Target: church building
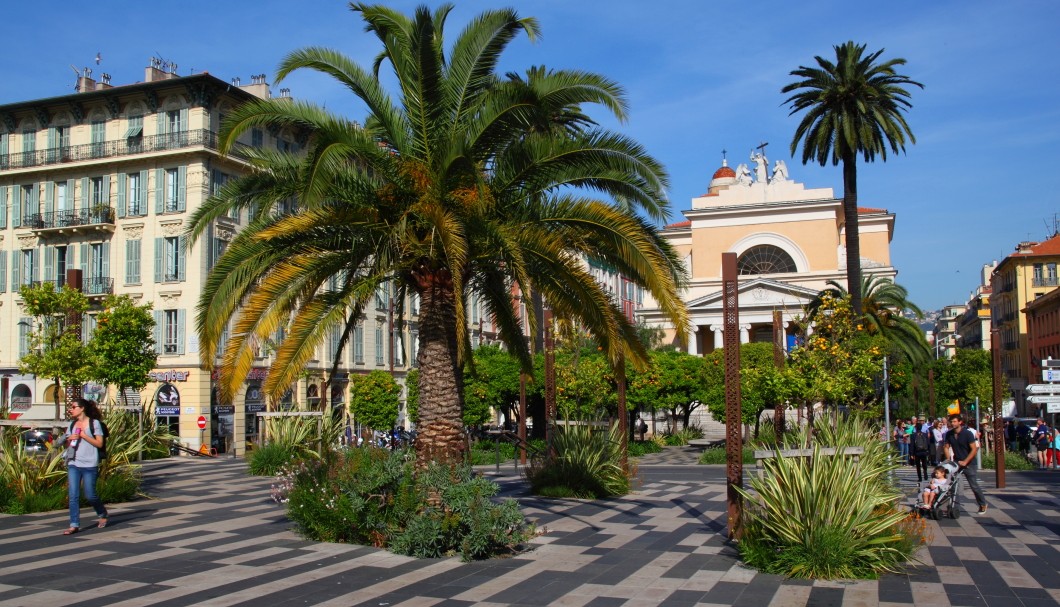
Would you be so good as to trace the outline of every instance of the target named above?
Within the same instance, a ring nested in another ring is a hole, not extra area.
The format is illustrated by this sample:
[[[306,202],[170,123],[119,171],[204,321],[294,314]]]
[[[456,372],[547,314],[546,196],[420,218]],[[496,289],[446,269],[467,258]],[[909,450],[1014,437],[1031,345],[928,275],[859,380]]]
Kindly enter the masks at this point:
[[[789,345],[793,330],[792,321],[801,316],[806,305],[832,280],[846,286],[845,225],[841,198],[835,197],[832,188],[811,188],[790,179],[785,161],[777,160],[771,170],[762,150],[751,153],[751,165],[741,163],[734,171],[723,157],[722,166],[715,172],[706,193],[692,200],[691,208],[682,212],[686,220],[669,225],[661,232],[683,259],[691,279],[684,295],[693,327],[688,343],[680,343],[655,302],[648,299],[638,315],[649,325],[665,328],[667,341],[692,354],[705,354],[722,347],[723,314],[721,263],[724,252],[734,252],[738,255],[740,343],[772,341],[773,311],[782,311]],[[863,274],[893,279],[896,273],[889,257],[896,215],[883,209],[859,207],[859,227]]]

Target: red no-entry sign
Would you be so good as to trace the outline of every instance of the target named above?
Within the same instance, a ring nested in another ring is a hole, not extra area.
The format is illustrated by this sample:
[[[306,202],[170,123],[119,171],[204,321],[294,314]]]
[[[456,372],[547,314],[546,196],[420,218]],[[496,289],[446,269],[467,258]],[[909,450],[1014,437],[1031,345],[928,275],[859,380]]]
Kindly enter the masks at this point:
[[[204,430],[205,429],[207,424],[207,420],[204,416],[200,415],[197,420],[197,425],[200,430]]]

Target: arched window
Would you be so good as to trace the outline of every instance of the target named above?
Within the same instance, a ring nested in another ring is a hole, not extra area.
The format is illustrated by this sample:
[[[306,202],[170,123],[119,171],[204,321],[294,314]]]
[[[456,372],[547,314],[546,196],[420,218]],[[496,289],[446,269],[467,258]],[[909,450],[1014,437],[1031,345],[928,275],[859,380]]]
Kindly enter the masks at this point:
[[[787,273],[793,273],[797,271],[795,263],[791,256],[779,247],[771,245],[758,245],[750,248],[741,255],[738,260],[738,274],[743,275],[753,275]]]

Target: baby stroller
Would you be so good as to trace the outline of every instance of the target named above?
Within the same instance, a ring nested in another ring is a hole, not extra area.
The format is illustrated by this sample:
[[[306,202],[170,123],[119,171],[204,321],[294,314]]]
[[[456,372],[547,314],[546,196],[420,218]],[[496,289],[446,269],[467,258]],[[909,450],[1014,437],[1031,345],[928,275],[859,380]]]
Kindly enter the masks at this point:
[[[958,519],[960,515],[959,492],[962,477],[965,469],[960,467],[953,461],[946,461],[939,465],[947,470],[949,483],[945,490],[938,494],[930,506],[926,505],[923,501],[923,488],[918,487],[917,498],[912,510],[921,517],[929,517],[934,520],[939,520],[942,516],[947,516],[952,519]]]

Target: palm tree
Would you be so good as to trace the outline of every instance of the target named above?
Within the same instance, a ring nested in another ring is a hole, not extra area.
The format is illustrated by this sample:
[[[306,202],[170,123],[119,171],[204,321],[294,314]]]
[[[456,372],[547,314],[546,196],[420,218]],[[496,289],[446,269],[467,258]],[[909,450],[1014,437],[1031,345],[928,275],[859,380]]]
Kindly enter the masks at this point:
[[[644,365],[647,355],[634,327],[589,273],[582,259],[592,257],[607,262],[653,295],[682,334],[689,321],[679,293],[686,279],[680,260],[647,219],[667,216],[666,175],[662,166],[631,139],[596,127],[581,111],[582,104],[599,104],[623,120],[627,107],[621,87],[601,77],[576,71],[532,69],[525,78],[499,78],[494,69],[503,50],[520,31],[535,39],[538,24],[507,9],[484,12],[471,21],[446,54],[443,31],[450,4],[432,11],[420,6],[411,17],[379,5],[350,4],[384,46],[370,71],[335,51],[316,47],[294,51],[282,61],[276,81],[303,67],[328,74],[347,87],[368,110],[362,124],[336,116],[312,104],[285,99],[252,101],[228,115],[221,134],[223,152],[232,150],[238,137],[251,128],[292,129],[305,134],[305,152],[297,155],[262,149],[240,149],[257,170],[227,184],[192,216],[189,238],[200,237],[211,221],[235,209],[255,209],[252,221],[230,244],[209,275],[199,304],[197,323],[203,365],[213,366],[226,325],[235,320],[221,359],[220,397],[230,401],[252,366],[254,342],[286,329],[263,388],[275,399],[287,389],[333,327],[343,327],[338,359],[366,305],[380,286],[393,284],[400,302],[410,292],[420,297],[418,462],[459,458],[463,442],[461,369],[471,349],[464,307],[474,292],[498,324],[501,337],[528,373],[533,369],[527,337],[511,294],[515,285],[526,295],[541,293],[557,317],[577,320],[588,329],[613,362],[625,358]],[[397,86],[396,99],[381,84],[378,71],[389,63]],[[531,333],[541,320],[529,310]],[[622,204],[608,203],[591,195],[608,196]],[[294,211],[280,203],[294,198]]]
[[[921,309],[908,299],[908,291],[902,286],[885,277],[871,274],[863,278],[861,291],[863,295],[863,311],[860,316],[869,332],[883,335],[897,351],[900,356],[916,367],[930,361],[930,351],[924,336],[924,332],[915,321],[904,314],[908,313],[919,319],[923,317]],[[850,295],[842,285],[829,279],[827,288],[823,290],[807,306],[807,317],[813,317],[826,296],[835,299],[842,299]]]
[[[819,56],[814,57],[819,67],[802,66],[789,73],[801,79],[784,87],[782,93],[796,92],[784,102],[791,107],[791,115],[806,110],[790,145],[793,157],[802,141],[802,162],[817,161],[824,167],[830,159],[833,165],[842,163],[844,190],[843,198],[847,275],[847,281],[855,313],[860,314],[862,310],[860,244],[858,226],[856,161],[860,154],[866,162],[872,162],[878,153],[885,162],[889,148],[893,152],[905,151],[906,138],[915,144],[915,138],[902,113],[912,107],[906,86],[924,86],[894,70],[907,62],[900,58],[877,62],[884,49],[865,55],[865,46],[850,41],[834,47],[837,60],[833,63]]]

